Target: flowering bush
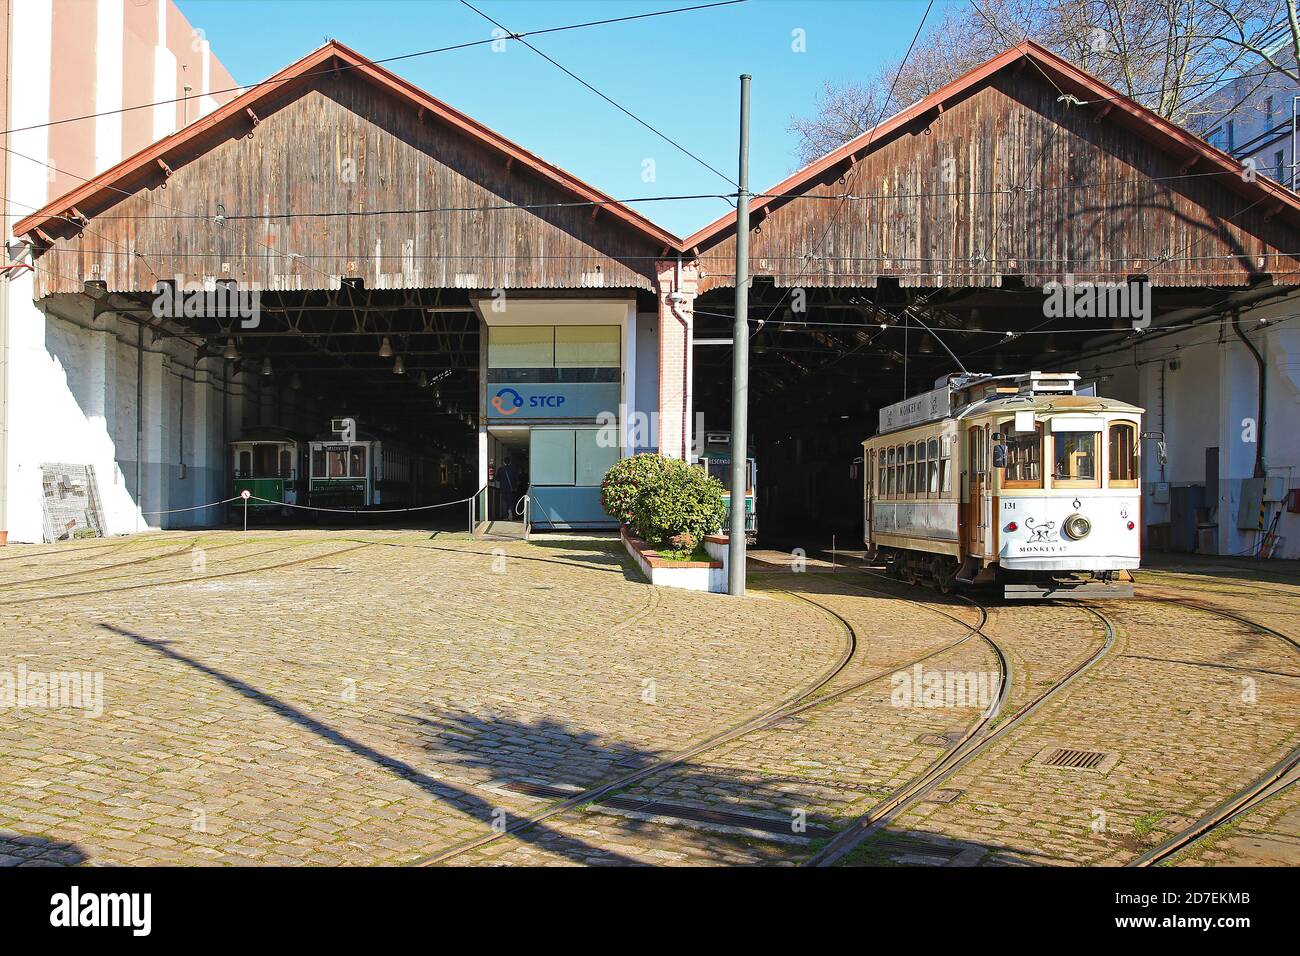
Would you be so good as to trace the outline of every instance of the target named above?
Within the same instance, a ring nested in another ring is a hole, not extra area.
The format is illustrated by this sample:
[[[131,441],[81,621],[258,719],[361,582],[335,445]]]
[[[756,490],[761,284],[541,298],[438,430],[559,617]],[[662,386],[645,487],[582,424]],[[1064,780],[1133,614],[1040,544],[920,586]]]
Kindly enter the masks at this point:
[[[607,473],[602,483],[602,504],[608,514],[631,527],[637,535],[654,544],[664,546],[671,542],[674,536],[687,535],[697,542],[720,528],[725,516],[723,486],[700,468],[655,454],[642,454],[618,462]]]

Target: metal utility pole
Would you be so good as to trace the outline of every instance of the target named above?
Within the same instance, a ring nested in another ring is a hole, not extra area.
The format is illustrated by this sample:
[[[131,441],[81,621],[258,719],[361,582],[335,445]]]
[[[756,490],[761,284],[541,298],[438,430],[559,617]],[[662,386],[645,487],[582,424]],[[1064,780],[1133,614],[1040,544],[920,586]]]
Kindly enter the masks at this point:
[[[744,73],[740,78],[741,88],[735,284],[735,312],[733,328],[733,376],[731,450],[731,502],[728,555],[728,593],[733,596],[744,596],[746,587],[746,536],[747,446],[748,350],[749,332],[747,314],[749,249],[749,200],[748,180],[750,75]]]

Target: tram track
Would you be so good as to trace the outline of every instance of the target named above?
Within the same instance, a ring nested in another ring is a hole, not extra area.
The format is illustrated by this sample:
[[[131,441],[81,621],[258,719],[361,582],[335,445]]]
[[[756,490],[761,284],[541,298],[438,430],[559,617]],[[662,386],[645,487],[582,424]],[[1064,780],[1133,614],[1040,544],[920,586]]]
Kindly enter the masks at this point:
[[[846,857],[858,845],[929,794],[982,753],[992,744],[1019,726],[1053,698],[1091,669],[1109,653],[1115,642],[1115,626],[1103,613],[1087,605],[1078,605],[1099,619],[1105,630],[1105,640],[1098,650],[1080,662],[1050,687],[1001,722],[999,711],[1010,694],[1011,679],[1004,681],[997,706],[984,714],[959,741],[942,754],[923,771],[838,833],[803,865],[820,867],[833,865]],[[1006,661],[1004,652],[985,634],[985,638],[997,649],[1001,661]]]
[[[27,597],[8,601],[0,601],[0,607],[114,593],[158,587],[203,583],[213,580],[277,570],[323,560],[370,547],[370,543],[360,543],[352,546],[334,550],[323,554],[313,555],[281,563],[250,568],[218,572],[210,572],[167,581],[143,582],[115,587]],[[299,543],[275,550],[290,550],[303,545]],[[264,550],[261,554],[271,553]]]
[[[74,563],[94,560],[101,557],[135,549],[138,545],[142,550],[168,545],[170,541],[151,541],[143,542],[138,538],[128,536],[125,540],[112,542],[96,546],[74,547],[51,547],[41,551],[20,553],[0,558],[0,571],[18,570],[48,564],[50,559],[56,557],[65,559],[61,567]]]
[[[986,736],[976,739],[971,733],[922,773],[859,819],[851,828],[836,835],[807,865],[831,865],[846,856],[852,848],[919,801],[1087,671],[1108,653],[1115,643],[1115,623],[1102,611],[1086,602],[1069,602],[1093,614],[1105,625],[1107,637],[1104,646]],[[1183,851],[1300,781],[1300,747],[1295,747],[1263,773],[1188,826],[1130,861],[1127,866],[1144,867],[1170,862]],[[1262,634],[1274,637],[1300,653],[1300,643],[1291,636],[1238,613],[1190,599],[1163,596],[1137,599],[1146,603],[1172,603],[1233,621]]]
[[[836,618],[844,629],[847,640],[844,652],[830,668],[791,698],[728,729],[715,734],[655,762],[579,792],[544,809],[520,818],[500,829],[440,850],[413,862],[417,866],[436,865],[494,842],[506,836],[522,832],[550,819],[586,804],[597,802],[602,798],[655,774],[679,765],[693,757],[789,716],[795,707],[829,683],[850,664],[858,650],[857,633],[843,617],[822,607]],[[785,592],[818,606],[823,606],[791,592]]]
[[[651,776],[676,767],[695,757],[786,719],[841,699],[902,669],[909,668],[952,650],[977,636],[988,638],[981,633],[988,616],[986,610],[976,603],[980,618],[974,625],[946,612],[937,612],[962,626],[966,631],[960,637],[921,655],[887,665],[870,675],[827,693],[821,693],[853,662],[861,643],[853,625],[835,609],[804,594],[784,588],[774,589],[818,608],[833,617],[845,631],[849,641],[847,651],[830,670],[790,699],[750,719],[651,764],[579,792],[540,811],[521,818],[503,829],[444,849],[415,862],[419,867],[439,864],[587,804],[599,803],[602,799]],[[933,610],[930,606],[877,591],[877,593]],[[995,644],[995,651],[1008,669],[1008,664]],[[1011,686],[1008,678],[1003,683],[1004,688]]]
[[[1298,745],[1261,775],[1224,800],[1191,824],[1129,862],[1128,866],[1142,868],[1165,863],[1222,827],[1234,821],[1300,780],[1300,747]],[[1240,614],[1192,600],[1166,597],[1145,599],[1177,604],[1237,622],[1262,634],[1279,639],[1296,652],[1300,652],[1300,642],[1286,634]]]
[[[0,591],[20,590],[43,586],[49,582],[80,576],[93,577],[105,572],[151,563],[191,552],[199,545],[200,537],[195,537],[189,543],[165,552],[93,567],[76,569],[45,576],[0,583]],[[231,541],[202,546],[204,551],[217,551],[246,544],[244,541]],[[111,581],[122,575],[106,578]]]

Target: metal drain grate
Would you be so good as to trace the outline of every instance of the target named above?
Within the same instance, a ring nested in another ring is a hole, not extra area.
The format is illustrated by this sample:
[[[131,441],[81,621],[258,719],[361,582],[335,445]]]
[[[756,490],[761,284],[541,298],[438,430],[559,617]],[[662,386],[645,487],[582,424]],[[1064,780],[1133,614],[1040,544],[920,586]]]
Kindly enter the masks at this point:
[[[1093,770],[1099,768],[1109,755],[1105,752],[1068,749],[1059,748],[1052,753],[1042,762],[1046,766],[1073,769]]]
[[[502,788],[522,795],[541,798],[556,799],[562,799],[573,795],[574,791],[564,789],[522,780],[506,783]]]

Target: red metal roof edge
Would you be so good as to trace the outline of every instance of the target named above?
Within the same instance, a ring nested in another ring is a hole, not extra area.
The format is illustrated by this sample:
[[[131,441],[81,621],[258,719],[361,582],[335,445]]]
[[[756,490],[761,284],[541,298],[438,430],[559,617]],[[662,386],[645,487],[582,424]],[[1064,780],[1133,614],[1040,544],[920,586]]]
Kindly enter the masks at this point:
[[[1032,61],[1066,85],[1087,93],[1086,99],[1105,99],[1110,107],[1126,114],[1137,123],[1139,130],[1150,130],[1149,139],[1159,146],[1183,146],[1188,152],[1186,158],[1196,155],[1239,175],[1242,165],[1227,154],[1131,99],[1033,41],[1025,41],[1001,53],[822,157],[805,166],[765,192],[782,195],[799,188],[860,150],[869,150],[890,134],[939,105],[960,95],[1022,59]],[[735,222],[735,213],[727,213],[680,242],[682,251],[687,252],[723,236]],[[1250,184],[1300,213],[1300,196],[1266,177],[1260,177]],[[769,196],[750,200],[751,215],[777,200]]]
[[[366,79],[398,94],[482,143],[522,163],[546,179],[587,201],[602,203],[602,207],[659,244],[678,251],[682,241],[646,217],[561,168],[545,160],[335,40],[329,42],[195,122],[146,147],[14,224],[14,236],[27,234],[54,219],[62,219],[68,211],[107,191],[140,169],[231,120],[242,117],[245,110],[280,90],[289,81],[308,78],[313,69],[334,59],[341,60]]]

